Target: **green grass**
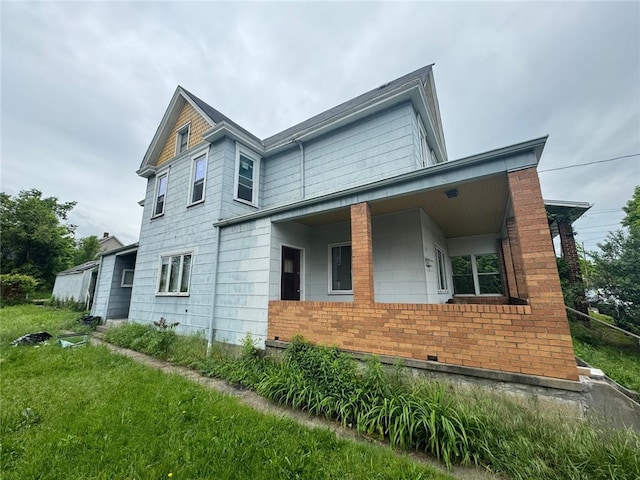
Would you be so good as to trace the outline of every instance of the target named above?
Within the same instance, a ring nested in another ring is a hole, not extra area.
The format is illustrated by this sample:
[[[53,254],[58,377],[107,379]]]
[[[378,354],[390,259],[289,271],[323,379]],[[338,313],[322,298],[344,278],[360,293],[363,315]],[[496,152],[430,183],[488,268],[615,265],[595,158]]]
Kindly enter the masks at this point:
[[[171,474],[173,479],[237,479],[339,478],[354,479],[441,479],[450,478],[383,448],[341,440],[328,430],[304,428],[292,421],[258,413],[233,399],[208,390],[184,379],[144,367],[124,357],[109,353],[106,348],[92,346],[64,349],[51,345],[38,347],[7,347],[9,341],[25,333],[43,329],[56,334],[76,318],[76,313],[30,306],[4,308],[0,313],[1,464],[2,479],[102,479],[121,478],[162,479]]]
[[[444,385],[406,379],[400,369],[385,371],[377,360],[372,357],[364,370],[356,368],[354,360],[332,348],[314,346],[301,341],[294,341],[288,349],[284,361],[277,363],[268,358],[261,359],[256,356],[251,341],[247,338],[241,354],[233,356],[221,349],[216,349],[211,359],[188,358],[188,363],[195,365],[204,373],[252,388],[273,401],[339,421],[369,435],[389,441],[393,446],[424,451],[447,462],[483,465],[494,471],[525,479],[640,479],[640,436],[631,432],[610,430],[593,424],[557,414],[542,414],[535,406],[518,404],[508,398],[477,391],[464,393],[456,392]],[[129,325],[110,332],[109,339],[147,351],[159,342],[154,338],[167,332],[149,333],[149,327]],[[174,336],[162,354],[170,359],[181,342],[198,342],[198,338]]]
[[[570,323],[574,348],[576,355],[592,366],[600,369],[611,378],[627,388],[640,393],[640,347],[637,340],[593,321],[587,325],[577,321]]]

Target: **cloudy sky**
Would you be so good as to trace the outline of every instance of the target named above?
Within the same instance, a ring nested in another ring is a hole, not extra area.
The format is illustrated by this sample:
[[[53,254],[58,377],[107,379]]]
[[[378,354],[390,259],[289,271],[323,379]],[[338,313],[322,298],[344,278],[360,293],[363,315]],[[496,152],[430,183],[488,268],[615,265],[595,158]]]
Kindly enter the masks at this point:
[[[455,159],[549,134],[549,139],[539,167],[544,198],[591,202],[593,211],[576,223],[577,237],[590,250],[620,223],[622,209],[640,178],[640,2],[487,3],[433,2],[395,3],[249,3],[184,2],[30,3],[1,2],[1,187],[9,195],[34,187],[63,201],[78,201],[70,220],[78,225],[77,237],[110,231],[126,243],[137,241],[142,211],[137,202],[144,197],[145,181],[135,173],[178,83],[263,139],[328,108],[422,66],[433,63],[449,158]],[[546,170],[629,155],[634,157],[577,168]]]

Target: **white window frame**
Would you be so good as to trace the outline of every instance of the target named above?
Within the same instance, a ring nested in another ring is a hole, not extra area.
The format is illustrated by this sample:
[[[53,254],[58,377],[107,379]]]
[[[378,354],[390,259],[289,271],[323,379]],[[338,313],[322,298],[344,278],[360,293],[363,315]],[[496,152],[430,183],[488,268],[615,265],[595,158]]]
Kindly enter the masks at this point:
[[[189,149],[190,132],[190,122],[177,129],[176,134],[176,143],[175,154],[177,155],[183,153]],[[180,149],[181,145],[181,137],[186,134],[186,140],[187,138],[186,146],[183,151]]]
[[[258,207],[260,176],[260,169],[261,157],[252,151],[236,141],[235,171],[234,169],[234,187],[233,198],[234,200],[257,208]],[[238,197],[239,176],[240,170],[240,159],[241,155],[247,158],[254,162],[253,169],[253,175],[252,200],[250,201]]]
[[[163,216],[166,210],[167,199],[168,195],[168,184],[169,170],[164,171],[156,175],[156,179],[154,187],[154,197],[153,206],[151,214],[151,218],[157,218]],[[161,213],[156,213],[159,195],[159,189],[163,178],[166,178],[166,185],[163,202],[162,209]]]
[[[133,276],[131,282],[132,283],[127,283],[125,282],[126,276],[129,272],[130,273],[134,276],[134,269],[123,269],[122,272],[121,287],[132,287],[133,285]]]
[[[437,277],[438,293],[448,293],[449,291],[447,273],[447,269],[446,264],[447,264],[445,251],[438,244],[434,244],[435,248],[436,256],[436,271]]]
[[[421,168],[424,168],[431,165],[430,156],[430,152],[429,145],[427,139],[426,130],[419,114],[418,113],[417,117],[418,129],[418,140],[420,145],[419,148],[420,155],[418,157],[418,163]]]
[[[503,277],[503,273],[499,264],[498,269],[498,273],[500,276],[503,292],[501,293],[480,293],[479,275],[487,275],[485,274],[479,274],[477,269],[476,258],[477,256],[492,255],[496,255],[500,262],[500,255],[496,252],[486,252],[484,253],[479,253],[456,255],[450,258],[463,257],[469,256],[471,258],[472,274],[474,289],[474,293],[465,294],[455,293],[455,288],[453,284],[453,275],[454,277],[453,267],[451,272],[452,280],[452,287],[453,291],[456,296],[465,297],[485,296],[490,297],[500,297],[505,295],[504,291],[505,287],[505,280]]]
[[[209,148],[206,151],[198,153],[192,156],[190,180],[190,186],[188,196],[187,206],[195,205],[204,202],[206,194],[207,173],[208,169],[208,158]],[[202,198],[194,201],[193,198],[195,183],[196,168],[197,162],[204,158],[205,162],[205,166],[203,182],[202,193]]]
[[[333,243],[328,245],[328,294],[333,295],[348,295],[353,294],[353,263],[352,258],[350,258],[351,266],[351,277],[352,288],[349,290],[333,290],[333,266],[332,261],[333,257],[332,253],[332,249],[336,247],[350,246],[353,248],[351,242],[340,242],[338,243]],[[353,256],[353,250],[352,253]]]
[[[193,251],[184,251],[182,252],[176,252],[161,254],[159,257],[158,270],[156,284],[156,296],[190,296],[190,288],[191,276],[194,264],[194,256]],[[169,291],[168,289],[171,276],[172,263],[171,259],[174,257],[180,257],[180,263],[177,283],[178,287],[178,291]],[[184,256],[190,256],[190,263],[187,282],[187,292],[180,292],[180,287],[182,283],[184,272]],[[162,271],[163,259],[169,258],[168,264],[169,266],[166,275],[166,281],[167,291],[160,291],[160,283],[162,275]]]

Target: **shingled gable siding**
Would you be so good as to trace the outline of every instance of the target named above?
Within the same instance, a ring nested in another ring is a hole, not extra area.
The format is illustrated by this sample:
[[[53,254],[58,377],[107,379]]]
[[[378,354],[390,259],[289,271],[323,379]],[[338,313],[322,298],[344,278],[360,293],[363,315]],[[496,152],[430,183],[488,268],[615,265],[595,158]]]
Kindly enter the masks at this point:
[[[188,148],[191,148],[203,142],[202,136],[207,130],[211,128],[209,124],[189,103],[185,103],[180,112],[177,119],[170,132],[158,158],[156,165],[160,166],[165,163],[176,155],[176,140],[178,130],[188,123],[190,123],[190,130],[188,142]]]
[[[530,306],[378,303],[374,301],[369,210],[366,204],[353,205],[351,209],[354,297],[354,303],[270,301],[268,337],[288,341],[296,334],[301,334],[309,340],[350,350],[425,360],[428,355],[435,355],[443,363],[572,380],[578,379],[566,317],[562,308],[559,282],[554,281],[547,250],[551,248],[546,222],[540,218],[540,210],[544,211],[536,172],[524,171],[509,175],[514,207],[520,222],[514,229],[520,237],[531,234],[521,245],[526,253],[523,259],[526,280],[531,283],[530,290],[533,294]]]

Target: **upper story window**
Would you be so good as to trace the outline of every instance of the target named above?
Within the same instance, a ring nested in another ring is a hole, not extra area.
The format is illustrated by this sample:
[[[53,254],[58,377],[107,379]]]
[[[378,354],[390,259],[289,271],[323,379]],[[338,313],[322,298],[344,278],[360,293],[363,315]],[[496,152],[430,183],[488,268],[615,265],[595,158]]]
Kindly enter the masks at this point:
[[[350,243],[342,243],[329,245],[329,294],[348,294],[353,293],[352,280],[352,248]]]
[[[244,148],[240,144],[236,144],[236,160],[235,171],[234,194],[234,199],[255,206],[258,204],[258,195],[260,158],[249,150]]]
[[[182,153],[188,149],[188,145],[190,129],[190,124],[187,124],[179,129],[177,133],[176,146],[176,154]]]
[[[502,295],[503,291],[502,280],[499,265],[499,256],[495,253],[471,255],[453,257],[452,261],[454,293],[462,295]]]
[[[166,199],[168,177],[168,173],[164,173],[156,177],[155,198],[152,217],[156,217],[164,214]]]
[[[207,155],[206,153],[193,159],[192,170],[192,178],[190,190],[190,199],[188,203],[193,204],[204,201],[204,196],[206,179],[207,161]]]

